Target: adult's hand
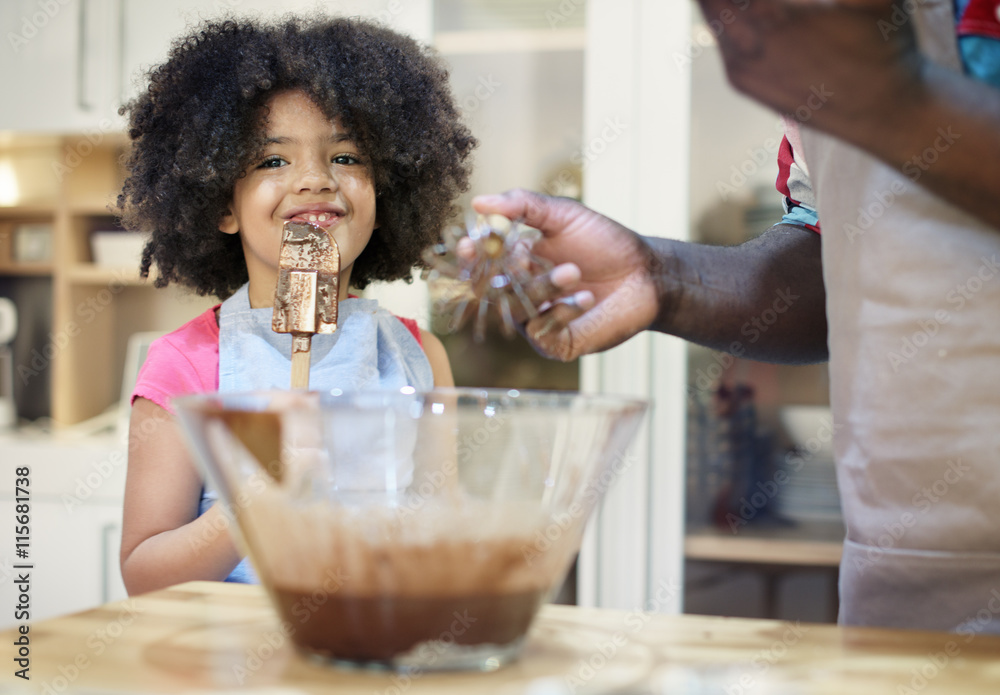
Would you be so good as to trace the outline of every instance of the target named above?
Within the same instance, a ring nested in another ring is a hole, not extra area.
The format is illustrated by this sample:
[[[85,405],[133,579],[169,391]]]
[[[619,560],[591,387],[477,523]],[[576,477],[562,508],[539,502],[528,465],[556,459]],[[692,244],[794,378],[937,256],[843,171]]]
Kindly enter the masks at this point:
[[[524,324],[524,334],[537,351],[548,357],[568,361],[585,354],[611,348],[652,325],[660,310],[658,283],[662,273],[657,271],[660,261],[646,240],[625,227],[571,199],[551,197],[519,189],[496,195],[477,196],[471,204],[481,214],[499,214],[540,230],[544,236],[534,244],[533,253],[554,263],[556,267],[532,288],[533,299],[549,301],[549,308]]]
[[[737,247],[720,247],[642,236],[574,201],[516,190],[502,194],[474,198],[473,205],[482,214],[501,214],[541,230],[543,237],[533,246],[533,253],[558,265],[539,280],[530,292],[534,300],[551,299],[551,307],[525,325],[524,333],[533,346],[544,355],[565,360],[613,347],[646,328],[753,359],[797,364],[827,359],[825,301],[819,235],[801,227],[779,224],[752,240]]]
[[[729,78],[736,89],[777,110],[866,151],[929,190],[1000,231],[1000,206],[996,205],[996,181],[1000,180],[1000,88],[928,58],[916,42],[916,20],[903,8],[911,5],[897,0],[698,0],[707,21],[718,30],[718,41]],[[952,3],[939,0],[937,5],[926,4],[928,28],[937,41],[955,42]],[[924,2],[912,4],[924,12]]]
[[[914,39],[913,20],[901,9],[898,0],[698,0],[706,20],[717,30],[718,41],[729,79],[738,90],[783,113],[790,114],[817,127],[841,136],[853,126],[874,127],[877,120],[895,118],[901,103],[913,99],[923,61]]]

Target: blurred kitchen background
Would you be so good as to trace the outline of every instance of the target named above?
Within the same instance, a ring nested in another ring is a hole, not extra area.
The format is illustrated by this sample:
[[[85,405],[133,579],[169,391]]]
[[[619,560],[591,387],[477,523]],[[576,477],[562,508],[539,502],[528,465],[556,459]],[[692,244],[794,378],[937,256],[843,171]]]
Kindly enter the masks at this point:
[[[120,160],[128,145],[117,107],[135,95],[144,69],[164,58],[171,40],[200,18],[313,10],[373,17],[433,45],[450,66],[454,93],[478,141],[472,189],[459,203],[467,211],[472,194],[524,187],[579,199],[643,233],[731,245],[753,237],[781,218],[775,158],[782,134],[778,117],[735,94],[726,83],[713,37],[727,27],[726,15],[709,19],[681,0],[258,0],[4,0],[0,5],[0,78],[5,96],[0,102],[0,457],[8,474],[0,482],[0,516],[12,505],[13,466],[32,465],[36,619],[123,597],[118,560],[128,390],[151,339],[182,324],[215,302],[174,289],[155,290],[136,273],[143,230],[122,230],[112,209],[122,178]],[[471,327],[448,334],[433,289],[418,281],[371,289],[370,294],[442,335],[459,385],[614,391],[653,398],[655,408],[631,466],[614,485],[559,600],[619,608],[824,621],[834,619],[842,524],[833,474],[826,365],[791,367],[751,363],[662,336],[640,336],[608,353],[565,364],[543,360],[521,339],[507,340],[493,324],[484,343],[473,341]],[[8,572],[0,577],[0,596],[13,591]]]

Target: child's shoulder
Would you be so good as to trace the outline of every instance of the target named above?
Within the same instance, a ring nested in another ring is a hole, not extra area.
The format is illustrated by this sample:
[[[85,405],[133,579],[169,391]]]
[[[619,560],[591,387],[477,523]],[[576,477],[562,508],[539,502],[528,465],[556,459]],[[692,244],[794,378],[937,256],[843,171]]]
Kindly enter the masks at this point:
[[[177,329],[158,338],[151,344],[145,361],[138,376],[132,399],[143,397],[171,412],[170,398],[182,394],[218,390],[218,326],[216,318],[216,307],[212,307]]]
[[[219,346],[219,329],[217,319],[218,305],[205,311],[175,330],[156,339],[150,346],[148,359],[155,356],[156,361],[174,364],[178,362],[189,363],[199,371],[203,365],[208,369],[217,369]]]
[[[162,336],[157,340],[181,349],[208,341],[218,344],[219,330],[217,318],[217,312],[220,305],[215,305],[173,331]]]

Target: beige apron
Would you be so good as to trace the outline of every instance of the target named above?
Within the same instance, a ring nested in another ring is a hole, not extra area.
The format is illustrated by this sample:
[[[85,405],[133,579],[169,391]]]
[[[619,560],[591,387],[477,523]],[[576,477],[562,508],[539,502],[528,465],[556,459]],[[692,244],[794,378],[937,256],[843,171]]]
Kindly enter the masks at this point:
[[[803,146],[822,224],[822,250],[829,322],[831,400],[836,425],[835,448],[847,533],[840,577],[841,623],[954,630],[968,634],[1000,631],[1000,322],[1000,234],[912,182],[961,136],[943,122],[935,140],[926,144],[901,174],[853,148],[804,128]],[[951,0],[927,0],[917,4],[916,27],[923,52],[939,64],[960,70]]]

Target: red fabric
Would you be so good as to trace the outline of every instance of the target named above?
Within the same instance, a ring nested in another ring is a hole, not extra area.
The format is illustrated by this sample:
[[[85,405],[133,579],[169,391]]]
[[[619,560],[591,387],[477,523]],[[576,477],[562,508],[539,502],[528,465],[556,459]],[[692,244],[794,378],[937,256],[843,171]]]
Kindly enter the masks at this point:
[[[401,317],[397,317],[411,333],[421,348],[423,347],[422,343],[422,339],[419,326],[415,320]]]
[[[971,0],[965,10],[957,25],[957,31],[960,36],[974,35],[1000,39],[1000,0]]]
[[[788,183],[791,167],[794,162],[794,154],[790,143],[787,136],[783,136],[777,155],[778,170],[778,174],[776,182],[776,189],[785,197],[791,198]]]
[[[215,313],[218,304],[176,330],[155,340],[150,346],[146,359],[139,372],[132,398],[132,403],[139,397],[148,399],[171,413],[170,399],[176,396],[192,393],[219,391],[219,328]]]
[[[776,181],[776,189],[784,196],[794,203],[799,204],[799,201],[795,201],[791,196],[788,184],[791,167],[794,162],[794,152],[791,144],[787,137],[784,135],[777,154],[777,160],[779,172]],[[816,233],[821,233],[821,225],[805,224],[804,227]]]
[[[155,340],[150,346],[146,359],[139,372],[131,399],[134,404],[136,398],[146,398],[171,413],[170,399],[179,395],[219,391],[219,328],[215,312],[219,304],[174,331]],[[415,320],[397,317],[406,326],[422,348],[420,330]]]

